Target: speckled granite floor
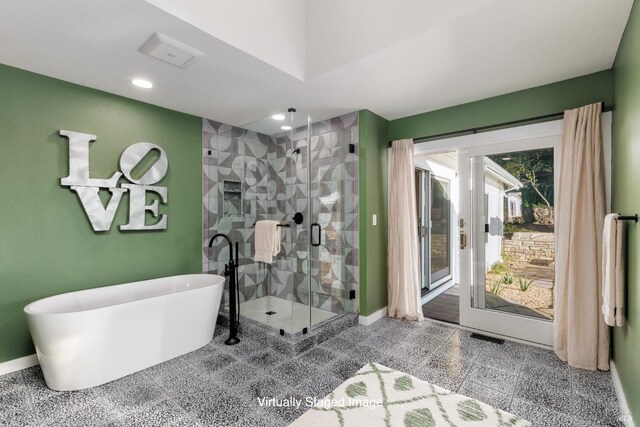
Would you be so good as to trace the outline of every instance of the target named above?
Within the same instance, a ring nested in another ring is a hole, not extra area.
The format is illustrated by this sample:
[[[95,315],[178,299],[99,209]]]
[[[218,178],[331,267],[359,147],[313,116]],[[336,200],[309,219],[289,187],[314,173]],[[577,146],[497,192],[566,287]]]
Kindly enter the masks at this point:
[[[573,369],[560,362],[551,351],[512,342],[499,345],[470,338],[468,332],[427,321],[420,324],[383,318],[370,326],[356,326],[296,357],[286,356],[264,346],[260,341],[244,337],[239,345],[230,347],[222,345],[226,330],[220,328],[212,342],[200,350],[105,385],[84,391],[61,393],[50,391],[44,384],[40,369],[36,367],[0,377],[0,425],[15,426],[40,425],[73,426],[107,425],[120,426],[284,426],[302,414],[307,408],[260,407],[258,397],[296,397],[304,400],[308,396],[323,397],[367,362],[374,361],[485,402],[530,420],[537,426],[578,426],[621,425],[618,405],[610,374]]]

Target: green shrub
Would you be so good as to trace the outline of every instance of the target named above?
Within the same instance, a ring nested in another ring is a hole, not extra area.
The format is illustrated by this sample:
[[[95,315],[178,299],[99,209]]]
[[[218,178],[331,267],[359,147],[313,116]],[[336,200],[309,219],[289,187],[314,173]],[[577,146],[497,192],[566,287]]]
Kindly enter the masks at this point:
[[[525,228],[520,225],[521,224],[513,223],[505,223],[503,227],[503,233],[515,233],[523,230]]]

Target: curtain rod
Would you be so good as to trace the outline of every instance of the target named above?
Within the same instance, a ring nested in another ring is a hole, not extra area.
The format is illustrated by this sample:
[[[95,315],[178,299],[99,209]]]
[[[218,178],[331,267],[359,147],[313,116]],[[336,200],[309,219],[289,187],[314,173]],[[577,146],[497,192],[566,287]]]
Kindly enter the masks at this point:
[[[564,115],[564,111],[555,113],[517,120],[495,124],[471,128],[463,130],[449,132],[416,138],[414,138],[414,143],[426,142],[431,140],[440,139],[447,137],[468,135],[503,127],[513,127],[517,125],[533,122],[549,121],[552,119],[561,117]],[[607,112],[612,111],[612,107],[606,107],[604,102],[601,102],[602,106],[602,112]],[[389,147],[391,147],[393,141],[389,141]]]

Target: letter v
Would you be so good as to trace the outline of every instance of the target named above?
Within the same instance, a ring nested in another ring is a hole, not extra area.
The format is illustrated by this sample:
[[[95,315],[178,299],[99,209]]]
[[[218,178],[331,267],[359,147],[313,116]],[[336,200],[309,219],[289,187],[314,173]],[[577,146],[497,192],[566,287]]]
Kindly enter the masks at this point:
[[[109,231],[122,196],[128,190],[119,188],[109,188],[108,190],[112,195],[105,209],[99,197],[99,187],[70,186],[71,190],[76,192],[87,215],[90,221],[92,226],[95,231]]]

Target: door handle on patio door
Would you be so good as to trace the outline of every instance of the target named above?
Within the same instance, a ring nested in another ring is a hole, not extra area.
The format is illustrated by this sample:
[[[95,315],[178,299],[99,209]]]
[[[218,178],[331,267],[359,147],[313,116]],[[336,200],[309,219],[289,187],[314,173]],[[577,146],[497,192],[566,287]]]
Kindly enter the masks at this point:
[[[459,239],[460,249],[465,249],[467,245],[467,236],[465,232],[461,231],[459,233]]]
[[[320,246],[321,242],[321,227],[319,223],[315,223],[311,224],[311,246],[315,247]],[[317,240],[318,241],[314,242],[314,234],[313,232],[316,225],[318,233],[317,236]]]

